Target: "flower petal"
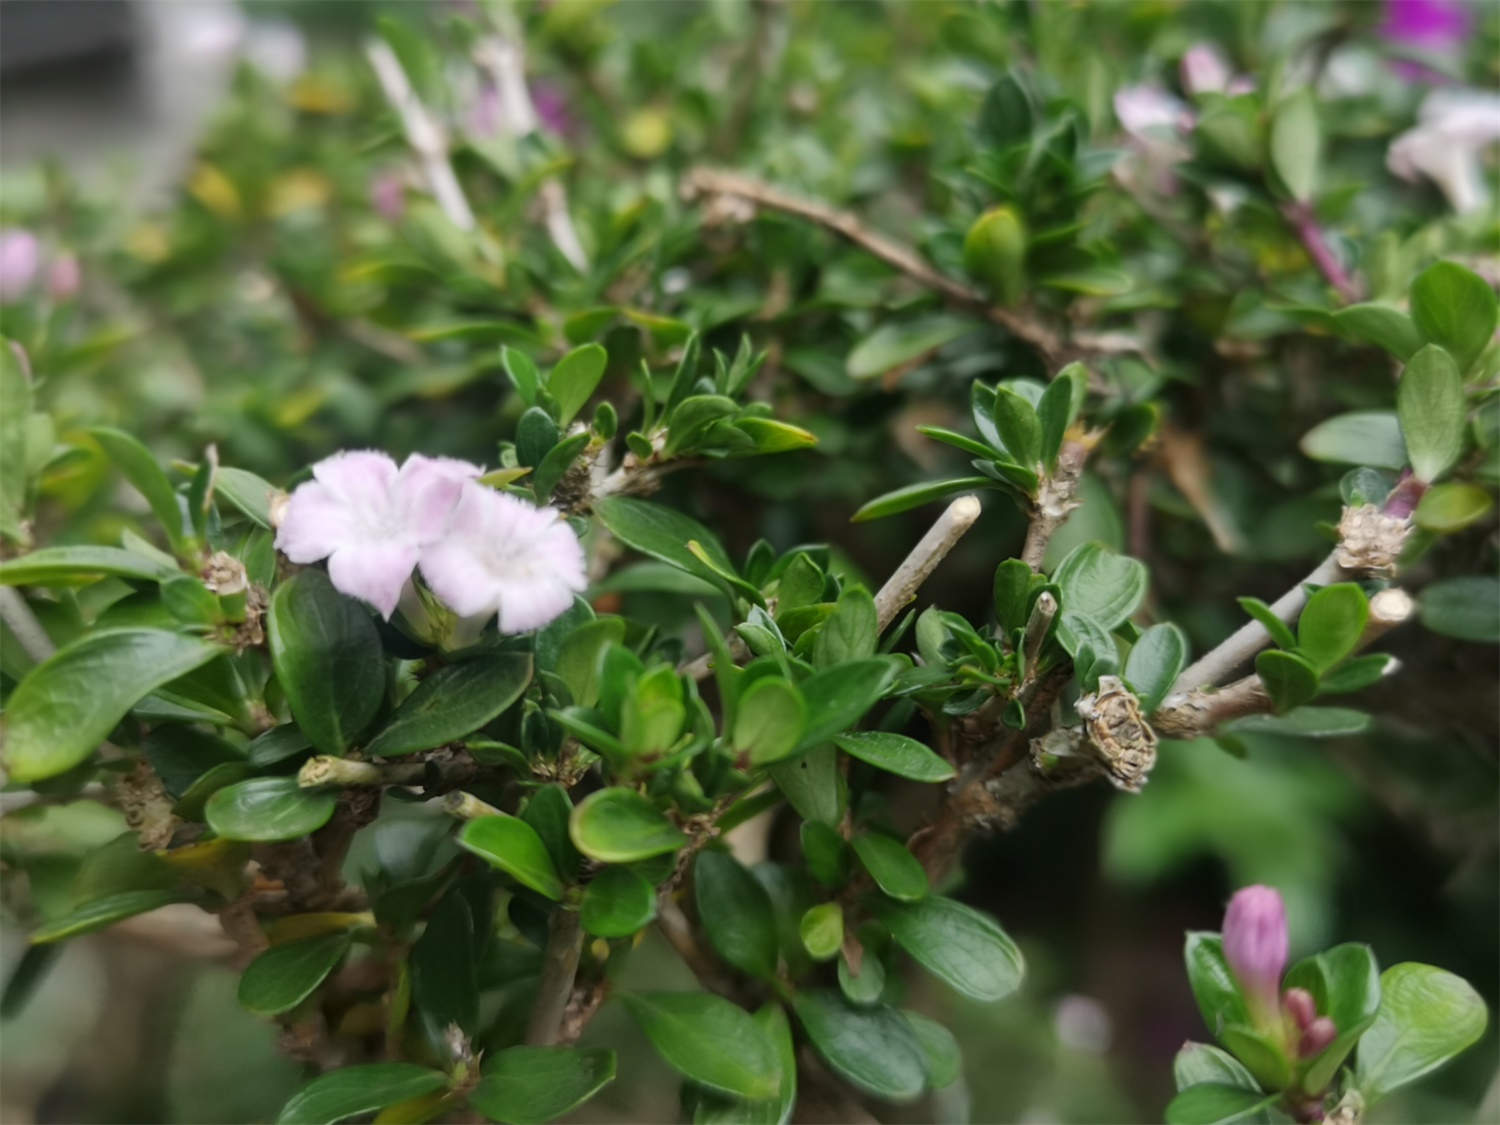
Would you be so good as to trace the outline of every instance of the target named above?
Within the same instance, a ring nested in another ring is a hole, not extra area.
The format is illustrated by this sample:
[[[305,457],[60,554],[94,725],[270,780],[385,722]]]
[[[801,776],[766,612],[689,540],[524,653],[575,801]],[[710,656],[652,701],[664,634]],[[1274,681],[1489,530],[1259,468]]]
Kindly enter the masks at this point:
[[[473,551],[471,542],[455,536],[431,545],[421,551],[419,566],[424,580],[441,601],[461,617],[494,612],[497,603],[493,579],[480,557]]]
[[[339,452],[315,464],[312,470],[317,481],[325,485],[334,496],[355,508],[362,514],[383,512],[387,508],[391,491],[397,476],[397,469],[393,460],[382,452],[365,450]]]
[[[480,475],[480,468],[467,462],[449,458],[430,458],[413,453],[402,466],[395,487],[395,503],[401,523],[407,535],[420,546],[433,542],[444,534],[467,482]]]
[[[311,481],[302,484],[291,494],[276,534],[275,547],[293,562],[305,565],[327,557],[341,547],[357,541],[358,533],[350,517],[348,507],[319,482]]]
[[[348,546],[339,548],[329,559],[328,572],[333,585],[338,591],[373,605],[388,620],[398,603],[402,589],[417,563],[419,552],[415,546],[392,543]]]

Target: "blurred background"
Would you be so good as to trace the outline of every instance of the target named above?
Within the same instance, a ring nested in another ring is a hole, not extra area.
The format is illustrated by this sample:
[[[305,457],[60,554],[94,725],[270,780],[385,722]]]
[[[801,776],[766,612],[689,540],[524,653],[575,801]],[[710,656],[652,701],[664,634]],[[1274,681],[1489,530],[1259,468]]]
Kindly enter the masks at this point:
[[[1413,117],[1421,91],[1392,78],[1379,4],[1022,4],[559,1],[524,10],[540,141],[520,146],[495,122],[492,90],[465,59],[467,5],[6,0],[0,7],[0,225],[6,229],[4,332],[27,342],[59,426],[127,424],[166,457],[218,441],[223,459],[276,479],[342,445],[486,456],[515,421],[494,356],[499,343],[540,350],[556,343],[537,308],[605,333],[614,359],[668,354],[677,321],[774,340],[779,414],[816,430],[822,446],[744,477],[714,470],[671,483],[743,550],[753,539],[831,541],[858,573],[884,575],[923,529],[921,515],[852,527],[847,516],[866,498],[935,467],[911,430],[961,410],[966,379],[1012,362],[1004,344],[974,339],[852,376],[844,357],[874,327],[871,262],[786,220],[763,219],[747,247],[683,218],[674,177],[697,162],[738,166],[861,211],[881,228],[952,251],[957,171],[970,155],[972,121],[993,75],[1020,61],[1057,75],[1104,145],[1122,146],[1110,93],[1130,80],[1174,81],[1173,62],[1190,43],[1209,38],[1248,63],[1289,41],[1326,38],[1349,158],[1347,211],[1369,230],[1387,219],[1417,230],[1446,209],[1437,189],[1394,183],[1381,167],[1385,141]],[[1495,1010],[1500,995],[1496,648],[1409,628],[1389,642],[1405,670],[1353,703],[1377,715],[1367,733],[1317,742],[1245,732],[1239,758],[1212,744],[1165,744],[1150,786],[1136,798],[1093,787],[1046,802],[1014,833],[973,845],[963,897],[996,914],[1024,947],[1031,970],[1021,996],[984,1008],[932,987],[911,1002],[944,1018],[964,1044],[967,1083],[919,1112],[977,1121],[1155,1121],[1171,1092],[1170,1060],[1184,1038],[1206,1038],[1180,965],[1184,929],[1215,929],[1232,888],[1266,881],[1287,896],[1296,953],[1345,939],[1371,942],[1382,965],[1421,959],[1468,977]],[[0,1023],[0,1121],[230,1122],[268,1119],[300,1079],[269,1025],[241,1010],[212,918],[167,915],[69,944],[35,993]],[[1160,606],[1209,642],[1234,624],[1233,594],[1274,597],[1304,573],[1319,544],[1312,525],[1337,507],[1336,473],[1286,460],[1311,421],[1369,398],[1354,375],[1319,398],[1288,393],[1280,372],[1317,359],[1280,352],[1260,307],[1206,329],[1183,322],[1163,366],[1188,422],[1208,432],[1226,535],[1212,544],[1172,465],[1150,464],[1144,481],[1091,478],[1088,502],[1053,548],[1096,537],[1150,559]],[[494,229],[534,224],[533,186],[560,168],[608,278],[546,281],[562,271],[541,237],[516,250],[503,296],[411,188],[412,168],[361,49],[381,18],[419,88],[462,142],[454,160]],[[1500,1121],[1494,1018],[1485,1041],[1440,1075],[1392,1098],[1377,1121]],[[677,1084],[610,1005],[587,1034],[621,1047],[620,1079],[582,1112],[587,1120],[671,1119]],[[923,598],[983,621],[994,563],[1018,548],[1021,518],[997,502],[924,591]],[[79,456],[50,472],[48,542],[107,541],[122,525],[102,464]],[[103,809],[100,823],[0,825],[0,859],[13,868],[64,867],[120,829]],[[1496,5],[1472,5],[1464,43],[1404,61],[1492,90],[1500,51]],[[1173,317],[1192,254],[1150,243],[1160,232],[1138,235]],[[1440,551],[1426,569],[1494,567],[1494,523]],[[688,984],[682,967],[649,941],[630,960],[631,978]],[[25,946],[10,899],[0,953],[8,973]],[[17,268],[15,234],[31,237],[30,272]],[[1255,343],[1237,352],[1204,342],[1213,333]]]

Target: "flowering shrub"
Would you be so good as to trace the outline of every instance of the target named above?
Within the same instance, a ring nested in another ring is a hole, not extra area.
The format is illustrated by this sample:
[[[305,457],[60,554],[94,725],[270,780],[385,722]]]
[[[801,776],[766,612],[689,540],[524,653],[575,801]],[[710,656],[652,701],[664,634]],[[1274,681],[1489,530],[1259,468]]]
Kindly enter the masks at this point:
[[[61,942],[185,902],[213,914],[234,943],[240,1005],[277,1024],[308,1074],[279,1121],[488,1119],[520,1125],[565,1116],[617,1079],[617,1048],[591,1021],[612,997],[681,1082],[682,1111],[696,1121],[789,1121],[799,1103],[851,1121],[901,1102],[949,1116],[967,1045],[908,992],[923,978],[981,1005],[1015,1004],[1028,961],[1000,921],[967,901],[962,850],[1060,792],[1107,782],[1116,808],[1194,808],[1206,785],[1151,806],[1158,770],[1275,769],[1268,743],[1360,735],[1410,672],[1385,647],[1423,629],[1433,645],[1500,641],[1494,531],[1500,443],[1491,94],[1428,84],[1494,77],[1450,32],[1495,14],[1400,4],[1312,26],[1271,7],[1210,43],[1124,6],[922,7],[921,33],[844,6],[704,10],[673,30],[673,61],[647,4],[600,31],[561,3],[524,14],[484,11],[421,30],[393,19],[362,47],[298,76],[246,71],[173,210],[126,227],[79,191],[76,224],[34,234],[48,208],[0,216],[0,514],[5,772],[27,794],[5,855],[31,941],[6,994],[18,1008]],[[1352,1120],[1480,1039],[1486,1002],[1455,974],[1409,962],[1379,972],[1370,946],[1342,944],[1294,965],[1279,891],[1251,885],[1231,899],[1221,935],[1188,935],[1187,982],[1216,1041],[1178,1054],[1169,1122]],[[913,64],[899,95],[865,53],[829,70],[818,37],[866,36]],[[627,975],[645,935],[658,933],[698,985],[674,990]],[[880,105],[880,156],[847,153],[845,119]],[[1075,52],[1095,18],[1140,50]],[[1292,808],[1286,832],[1300,858],[1312,819]],[[740,62],[733,98],[718,87],[725,51]],[[1246,820],[1292,805],[1236,797]],[[1184,830],[1164,850],[1186,859],[1198,840]]]

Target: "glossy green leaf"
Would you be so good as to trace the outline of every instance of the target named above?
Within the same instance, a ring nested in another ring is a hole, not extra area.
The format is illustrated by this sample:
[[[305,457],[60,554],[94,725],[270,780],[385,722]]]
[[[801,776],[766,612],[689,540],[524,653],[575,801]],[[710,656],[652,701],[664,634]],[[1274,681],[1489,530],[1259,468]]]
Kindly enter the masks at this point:
[[[851,843],[862,864],[878,886],[886,895],[901,901],[914,902],[926,896],[929,889],[928,879],[922,865],[900,841],[879,833],[870,833],[853,837]]]
[[[331,1125],[350,1117],[370,1114],[393,1104],[422,1096],[448,1086],[448,1077],[440,1071],[406,1062],[386,1062],[345,1067],[324,1074],[312,1080],[289,1099],[277,1116],[276,1125]]]
[[[368,612],[358,602],[340,595],[321,571],[304,570],[275,590],[267,614],[268,640],[277,679],[286,695],[298,726],[320,752],[339,756],[349,749],[375,716],[385,695],[385,672],[380,639]]]
[[[781,1067],[778,1049],[768,1032],[744,1010],[718,995],[697,992],[624,993],[623,1000],[643,1032],[665,1061],[685,1076],[713,1090],[753,1100],[776,1097],[781,1084]]]
[[[1166,1125],[1228,1125],[1235,1122],[1246,1122],[1260,1114],[1280,1097],[1279,1093],[1266,1094],[1232,1085],[1216,1083],[1204,1083],[1190,1087],[1176,1095],[1165,1109]]]
[[[204,638],[151,629],[114,629],[89,633],[31,669],[7,700],[3,760],[12,781],[28,783],[59,775],[86,760],[135,704],[156,689],[210,661],[225,649]]]
[[[347,931],[322,935],[273,946],[257,956],[244,970],[238,985],[238,998],[241,1006],[259,1015],[270,1016],[291,1010],[313,993],[349,950],[351,936]]]
[[[793,1008],[813,1046],[835,1074],[864,1092],[887,1101],[904,1102],[918,1098],[926,1084],[926,1068],[922,1047],[910,1024],[899,1011],[886,1005],[860,1007],[847,1003],[838,992],[811,989],[797,994]]]
[[[336,797],[333,793],[299,788],[296,779],[291,777],[265,777],[251,779],[219,789],[209,798],[204,807],[204,818],[217,835],[226,839],[256,842],[273,842],[306,836],[326,824],[336,807]]]
[[[616,1077],[615,1051],[600,1048],[513,1046],[485,1057],[480,1079],[468,1096],[470,1104],[491,1120],[507,1125],[542,1125],[581,1106]]]
[[[525,404],[529,407],[535,403],[537,392],[541,385],[541,377],[536,365],[529,356],[508,346],[501,346],[501,364],[503,369]]]
[[[586,403],[593,394],[603,376],[607,360],[605,349],[593,342],[570,351],[559,360],[547,377],[545,387],[557,403],[559,424],[566,426]]]
[[[562,899],[564,886],[545,844],[533,828],[522,819],[506,815],[494,815],[475,818],[466,822],[457,839],[459,846],[482,858],[532,890],[555,901]]]
[[[842,908],[836,901],[814,905],[806,910],[799,921],[799,934],[803,948],[816,962],[829,960],[837,955],[842,944],[844,935],[844,920]]]
[[[925,782],[942,782],[955,776],[954,766],[922,743],[907,736],[883,731],[848,732],[834,737],[834,743],[844,752],[882,770],[913,780]]]
[[[993,919],[957,901],[933,894],[913,903],[882,902],[876,911],[896,942],[919,963],[956,990],[976,1000],[991,1002],[1004,998],[1019,986],[1024,972],[1024,960],[1018,947]]]
[[[805,748],[815,747],[856,724],[863,716],[893,685],[898,671],[890,659],[875,658],[848,662],[816,672],[798,685],[807,707],[808,720],[798,746]]]
[[[592,708],[598,700],[600,667],[602,652],[609,644],[623,642],[627,624],[621,617],[602,617],[578,625],[564,638],[557,651],[555,670],[565,683],[576,705]]]
[[[1359,656],[1347,661],[1335,669],[1324,674],[1319,680],[1319,695],[1325,695],[1358,691],[1373,684],[1397,668],[1397,661],[1390,654],[1375,653]]]
[[[1072,550],[1056,568],[1052,579],[1062,592],[1061,605],[1064,610],[1090,617],[1106,630],[1112,630],[1132,614],[1145,596],[1147,585],[1146,566],[1136,559],[1116,554],[1099,543],[1085,543]]]
[[[1323,587],[1311,595],[1298,620],[1298,653],[1309,661],[1318,672],[1329,669],[1350,654],[1358,643],[1368,618],[1368,601],[1362,589],[1356,583],[1339,583]]]
[[[1445,350],[1435,345],[1428,345],[1417,352],[1406,364],[1397,387],[1398,417],[1414,475],[1424,481],[1433,482],[1455,463],[1463,452],[1467,406],[1460,369]]]
[[[767,772],[794,810],[805,820],[814,820],[831,825],[838,824],[847,806],[847,784],[840,773],[835,749],[830,745],[821,745],[792,759],[772,764]]]
[[[1268,650],[1259,653],[1255,661],[1255,668],[1265,686],[1277,713],[1283,713],[1310,701],[1318,692],[1318,672],[1308,660],[1296,654],[1278,650]]]
[[[777,968],[778,946],[772,904],[763,886],[728,852],[705,848],[694,861],[693,886],[698,917],[713,948],[727,963],[749,974],[766,979],[773,977]]]
[[[1279,647],[1290,650],[1296,647],[1297,642],[1296,637],[1291,629],[1275,612],[1269,605],[1257,598],[1245,596],[1237,599],[1238,603],[1247,614],[1261,624]]]
[[[1407,453],[1401,426],[1394,411],[1355,411],[1329,418],[1304,434],[1300,442],[1301,451],[1312,460],[1399,470],[1407,465]]]
[[[1338,1031],[1337,1037],[1321,1052],[1307,1063],[1304,1081],[1307,1089],[1322,1089],[1332,1083],[1340,1067],[1361,1036],[1374,1020],[1381,1001],[1381,990],[1378,966],[1369,945],[1345,943],[1328,949],[1293,966],[1285,975],[1284,987],[1305,989],[1312,994],[1318,1013],[1332,1019]]]
[[[116,429],[101,427],[88,431],[126,478],[145,498],[157,520],[162,527],[174,552],[183,557],[191,552],[191,539],[184,526],[183,511],[177,495],[165,473],[147,448],[132,435]]]
[[[525,653],[487,654],[444,667],[426,677],[402,703],[365,749],[372,756],[408,754],[437,747],[472,734],[505,711],[522,695],[531,679],[532,659]]]
[[[994,422],[1005,449],[1016,462],[1024,467],[1031,468],[1041,460],[1042,442],[1042,425],[1035,409],[1030,402],[1010,388],[1002,385],[997,389],[994,405]]]
[[[1367,1103],[1373,1104],[1391,1091],[1423,1077],[1472,1045],[1483,1034],[1488,1018],[1485,1002],[1467,981],[1439,968],[1410,961],[1389,967],[1380,977],[1380,1007],[1373,1021],[1359,1042],[1354,1081]]]
[[[764,765],[787,757],[798,747],[806,720],[806,705],[798,688],[783,678],[771,676],[753,681],[737,702],[730,742],[735,755],[743,755],[751,766]]]
[[[1086,394],[1088,383],[1088,374],[1081,364],[1073,363],[1063,368],[1052,380],[1036,406],[1036,412],[1041,426],[1040,459],[1044,468],[1050,470],[1056,461],[1067,429],[1073,422]]]
[[[451,884],[427,918],[422,934],[411,948],[409,959],[412,1005],[427,1036],[434,1041],[442,1041],[454,1025],[472,1036],[478,1023],[479,958],[480,936],[471,901],[460,884]]]
[[[869,592],[861,586],[853,585],[845,588],[838,597],[833,613],[824,622],[817,635],[813,651],[813,665],[818,668],[827,668],[833,665],[875,656],[878,640],[878,623],[875,603]]]
[[[1188,653],[1186,637],[1175,624],[1159,623],[1145,630],[1130,650],[1123,669],[1123,677],[1139,698],[1142,713],[1148,715],[1157,709],[1186,664]]]
[[[1463,640],[1491,644],[1500,643],[1500,579],[1485,574],[1440,580],[1424,588],[1418,596],[1419,615],[1423,625],[1434,632]]]
[[[842,888],[849,878],[852,861],[849,847],[841,833],[835,828],[820,820],[804,820],[800,829],[801,846],[808,873],[821,884],[831,890]]]
[[[1489,283],[1470,270],[1453,262],[1443,261],[1430,266],[1413,281],[1410,290],[1412,318],[1427,340],[1445,349],[1453,358],[1461,371],[1466,371],[1488,344],[1494,335],[1500,315],[1494,290]]]
[[[962,1055],[957,1039],[947,1027],[914,1011],[906,1010],[901,1013],[911,1028],[920,1047],[928,1086],[933,1089],[941,1089],[956,1081],[962,1073]]]
[[[534,468],[540,465],[549,452],[557,445],[561,435],[556,422],[550,413],[541,406],[533,406],[525,411],[517,423],[515,438],[516,457],[520,465]]]
[[[106,575],[137,581],[161,581],[181,574],[178,570],[150,557],[120,548],[80,546],[46,548],[0,563],[0,585],[15,586],[78,585]]]
[[[881,518],[927,504],[959,493],[994,487],[994,481],[984,476],[965,477],[923,482],[899,488],[869,501],[860,507],[851,518],[853,522],[862,522]]]
[[[1221,1049],[1205,1043],[1188,1041],[1178,1050],[1173,1063],[1174,1082],[1179,1091],[1204,1083],[1217,1083],[1259,1092],[1259,1087],[1253,1076],[1236,1058]]]
[[[1489,491],[1470,482],[1448,481],[1430,488],[1422,497],[1414,513],[1416,524],[1425,530],[1443,534],[1450,534],[1469,526],[1487,516],[1494,506],[1494,501]]]
[[[885,322],[858,343],[847,355],[846,372],[850,378],[857,380],[872,379],[894,369],[919,361],[932,352],[976,330],[976,321],[944,314],[936,314],[903,322]]]
[[[1407,314],[1391,306],[1372,303],[1360,303],[1338,310],[1333,313],[1334,324],[1345,337],[1359,343],[1369,344],[1383,349],[1404,362],[1424,345],[1422,334]]]
[[[574,809],[570,825],[570,835],[575,845],[584,855],[603,863],[628,863],[677,850],[687,842],[687,837],[678,829],[644,796],[632,789],[618,787],[604,789],[591,794]]]
[[[1220,934],[1196,931],[1187,933],[1184,951],[1184,960],[1189,983],[1206,1026],[1217,1038],[1226,1025],[1248,1023],[1248,1011],[1224,955]]]
[[[867,949],[862,957],[859,972],[855,973],[844,955],[839,958],[837,972],[841,993],[853,1004],[864,1006],[878,1003],[885,989],[886,977],[883,963],[873,952]]]
[[[1364,732],[1371,726],[1371,717],[1364,713],[1346,708],[1309,706],[1300,706],[1282,715],[1250,715],[1223,725],[1220,729],[1225,734],[1267,734],[1291,737],[1322,738],[1341,737]]]
[[[757,1101],[747,1101],[700,1088],[692,1088],[697,1100],[692,1107],[694,1125],[788,1125],[797,1099],[797,1070],[794,1041],[785,1011],[779,1003],[772,1001],[762,1006],[752,1017],[775,1044],[781,1067],[780,1089],[776,1097]]]
[[[697,521],[667,506],[631,497],[611,496],[597,502],[594,511],[607,529],[623,543],[643,553],[719,584],[720,575],[738,573],[715,535]],[[697,542],[707,559],[707,565],[687,547],[688,542]]]
[[[589,933],[602,938],[618,938],[630,936],[649,924],[656,917],[656,893],[653,885],[630,867],[612,866],[604,869],[586,886],[580,910],[582,927]]]
[[[123,891],[91,900],[62,916],[48,921],[31,933],[30,940],[33,945],[47,944],[101,930],[127,918],[184,900],[183,892],[166,889],[144,889]]]
[[[277,490],[265,480],[253,473],[242,469],[221,466],[217,469],[214,479],[214,497],[222,497],[253,522],[264,528],[271,529],[271,500]]]

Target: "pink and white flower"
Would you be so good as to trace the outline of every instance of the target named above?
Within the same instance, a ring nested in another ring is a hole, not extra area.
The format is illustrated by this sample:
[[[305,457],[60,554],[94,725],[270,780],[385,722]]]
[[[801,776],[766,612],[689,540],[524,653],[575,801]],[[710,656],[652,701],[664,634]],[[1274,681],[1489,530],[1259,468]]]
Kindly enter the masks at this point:
[[[572,529],[555,509],[535,507],[515,497],[468,483],[452,513],[448,533],[422,550],[420,568],[422,576],[435,595],[462,618],[497,616],[501,633],[522,633],[541,627],[565,612],[586,584],[585,561],[582,546]]]
[[[1463,214],[1482,210],[1490,204],[1491,192],[1484,164],[1484,152],[1500,143],[1500,95],[1479,89],[1446,88],[1429,93],[1420,107],[1418,125],[1395,138],[1387,152],[1387,167],[1400,178],[1414,182],[1424,177],[1439,186],[1456,213]]]
[[[327,558],[329,577],[337,590],[373,605],[384,617],[389,618],[424,549],[438,540],[445,532],[466,483],[482,471],[467,462],[412,454],[399,469],[390,457],[377,451],[350,451],[336,454],[313,465],[314,479],[297,487],[288,501],[277,532],[276,547],[293,562],[307,564]]]

